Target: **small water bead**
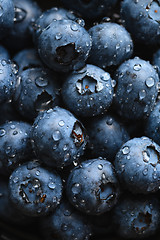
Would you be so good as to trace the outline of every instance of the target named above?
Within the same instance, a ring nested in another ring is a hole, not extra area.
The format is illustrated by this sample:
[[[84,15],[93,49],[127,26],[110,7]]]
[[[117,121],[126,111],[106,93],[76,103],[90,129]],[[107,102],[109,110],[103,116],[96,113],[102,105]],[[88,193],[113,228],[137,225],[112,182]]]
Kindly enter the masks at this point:
[[[57,33],[55,37],[56,40],[60,40],[62,38],[62,34],[61,33]]]
[[[3,15],[4,11],[4,10],[0,4],[0,17]]]
[[[41,77],[37,77],[35,80],[36,85],[39,87],[44,87],[48,85],[48,80],[45,78]]]
[[[74,23],[75,24],[73,24],[70,26],[73,31],[77,31],[78,29],[78,25]]]
[[[13,135],[17,135],[18,133],[18,131],[16,129],[14,132],[13,130]]]
[[[66,224],[62,224],[61,227],[62,231],[66,231],[68,228]]]
[[[48,185],[49,188],[53,190],[55,189],[56,185],[52,182],[51,181]]]
[[[148,79],[147,77],[145,84],[146,82],[147,87],[149,87],[149,88],[154,86],[155,82],[154,78],[153,77],[149,77]]]
[[[18,183],[19,180],[18,177],[15,177],[13,180],[14,183]]]
[[[146,97],[146,91],[145,90],[141,90],[139,93],[139,99],[142,100]]]
[[[64,125],[65,124],[63,120],[60,120],[58,124],[60,127],[63,127]]]
[[[66,209],[64,212],[65,217],[66,216],[70,216],[71,215],[71,211],[70,211]]]
[[[16,126],[15,125],[11,125],[10,127],[12,130],[16,128]]]
[[[112,125],[113,123],[113,119],[111,117],[107,119],[106,124],[108,125]]]
[[[127,45],[126,48],[126,53],[129,53],[131,50],[131,45]]]
[[[142,67],[141,64],[135,64],[133,68],[135,71],[140,71]]]
[[[79,194],[81,191],[81,185],[79,183],[75,183],[72,187],[72,190],[73,194]]]
[[[128,84],[127,88],[127,92],[130,93],[133,89],[133,88],[132,84]]]
[[[3,72],[3,69],[0,69],[0,74],[4,73]]]
[[[146,176],[148,173],[148,169],[146,167],[143,171],[143,175]]]
[[[23,21],[26,17],[27,13],[24,9],[16,7],[14,9],[15,14],[14,21],[15,22],[19,22]]]
[[[116,50],[120,49],[120,44],[117,44],[116,46]]]
[[[116,80],[112,79],[114,80],[111,80],[111,84],[113,88],[116,86]]]
[[[122,149],[122,153],[125,155],[129,153],[130,152],[130,148],[127,146],[126,146]]]
[[[70,154],[68,152],[64,157],[64,162],[68,161],[70,158]]]
[[[103,169],[103,165],[101,164],[99,164],[98,167],[99,170],[102,170]]]
[[[3,137],[6,133],[5,129],[0,129],[0,137]]]
[[[59,141],[61,139],[61,135],[60,131],[56,130],[56,132],[55,130],[52,136],[54,141]]]
[[[66,145],[64,145],[63,149],[65,152],[68,148],[68,146]]]

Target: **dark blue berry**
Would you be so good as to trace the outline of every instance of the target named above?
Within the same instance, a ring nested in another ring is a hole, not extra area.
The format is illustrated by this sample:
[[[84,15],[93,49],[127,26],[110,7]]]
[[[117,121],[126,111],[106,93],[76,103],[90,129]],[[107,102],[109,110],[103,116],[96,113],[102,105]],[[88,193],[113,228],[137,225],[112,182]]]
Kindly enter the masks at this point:
[[[106,72],[98,67],[97,67],[93,65],[87,65],[84,69],[77,72],[74,72],[70,74],[64,83],[64,84],[62,88],[62,97],[64,102],[68,109],[77,115],[81,116],[82,117],[88,117],[98,115],[102,113],[106,110],[108,109],[112,102],[113,97],[113,93],[112,80],[109,73]]]
[[[38,41],[38,51],[41,58],[47,66],[51,68],[56,71],[63,72],[67,72],[74,69],[81,69],[88,57],[91,46],[91,38],[86,30],[81,26],[77,23],[71,20],[60,20],[58,21],[54,21],[46,28],[43,31],[40,35]]]
[[[10,58],[10,57],[9,53],[7,49],[1,45],[0,46],[0,59],[3,60],[4,59],[9,60]]]
[[[67,190],[67,196],[69,200],[73,205],[75,207],[79,210],[90,215],[99,215],[107,211],[110,211],[111,209],[117,202],[119,194],[119,188],[117,180],[114,171],[114,169],[111,163],[105,160],[101,159],[93,159],[82,162],[82,164],[72,170],[69,176],[67,183],[66,192]]]
[[[20,166],[14,170],[10,177],[9,182],[9,188],[10,198],[16,208],[23,213],[27,215],[36,217],[37,216],[42,216],[48,214],[55,209],[60,202],[62,194],[62,184],[61,179],[54,170],[50,171],[40,166],[37,161],[31,161],[33,162],[28,162]]]
[[[131,57],[133,50],[133,43],[129,33],[128,33],[124,27],[115,23],[104,23],[96,25],[89,29],[89,34],[91,35],[92,39],[92,47],[90,53],[89,62],[103,68],[114,65],[118,65],[127,59]]]
[[[154,142],[150,139],[146,137],[142,137],[140,138],[135,138],[130,140],[123,145],[117,154],[115,160],[115,169],[120,181],[122,186],[130,191],[134,193],[141,193],[146,194],[158,191],[160,186],[159,177],[160,179],[160,147]]]
[[[84,154],[85,147],[86,145],[87,139],[84,128],[80,121],[78,120],[68,111],[59,107],[55,107],[53,110],[51,109],[40,114],[39,114],[34,123],[33,127],[32,136],[34,143],[34,148],[38,157],[46,164],[50,166],[57,167],[62,167],[71,164],[75,160]]]

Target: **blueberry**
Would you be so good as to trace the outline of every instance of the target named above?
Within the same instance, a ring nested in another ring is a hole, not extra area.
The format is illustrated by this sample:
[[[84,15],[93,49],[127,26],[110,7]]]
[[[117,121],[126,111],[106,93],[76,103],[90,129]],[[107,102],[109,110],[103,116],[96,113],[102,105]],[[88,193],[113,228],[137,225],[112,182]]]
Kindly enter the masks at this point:
[[[88,57],[91,46],[91,38],[86,30],[81,26],[77,23],[71,20],[60,20],[58,21],[54,21],[46,28],[43,31],[39,37],[38,42],[38,51],[41,58],[47,66],[51,68],[56,71],[63,72],[67,72],[74,69],[81,69]]]
[[[0,58],[1,60],[5,59],[9,60],[10,58],[10,57],[9,53],[7,49],[1,45],[0,46]]]
[[[39,165],[38,161],[30,161],[20,166],[12,172],[9,181],[9,190],[10,198],[12,202],[17,209],[23,213],[27,215],[36,217],[37,216],[42,216],[48,214],[55,209],[60,202],[62,194],[62,184],[61,179],[58,174],[54,170],[50,171],[44,168]]]
[[[0,34],[1,32],[0,36],[0,40],[1,39],[7,36],[9,31],[12,29],[14,22],[14,8],[13,1],[11,0],[0,0]]]
[[[40,59],[38,54],[35,49],[25,49],[21,51],[16,54],[13,59],[16,64],[17,64],[19,72],[20,75],[21,73],[21,72],[27,69],[32,68],[43,67],[43,64]]]
[[[91,65],[88,64],[84,69],[77,72],[74,72],[69,75],[64,83],[63,87],[62,88],[62,94],[63,100],[68,109],[77,115],[81,116],[82,117],[88,117],[98,115],[102,113],[106,110],[108,109],[112,102],[113,97],[113,93],[112,80],[109,73],[108,73],[104,71],[98,67]]]
[[[30,223],[32,223],[32,218],[24,215],[18,211],[17,210],[11,202],[9,198],[8,183],[9,182],[3,179],[0,179],[0,219],[4,222],[8,224],[9,223],[20,226],[26,225]]]
[[[71,206],[65,199],[61,203],[51,215],[46,217],[47,218],[43,218],[42,225],[42,226],[44,230],[44,234],[45,238],[48,237],[47,239],[54,239],[73,240],[73,239],[80,240],[89,240],[91,235],[91,229],[89,224],[85,216],[81,216],[78,211]]]
[[[158,200],[154,197],[148,197],[148,198],[141,196],[137,196],[135,197],[131,195],[128,197],[124,197],[117,205],[114,210],[113,217],[114,225],[117,234],[124,238],[131,239],[135,239],[144,238],[153,235],[159,227],[160,215],[160,208]]]
[[[160,147],[154,142],[150,139],[146,137],[142,137],[140,138],[135,138],[130,140],[123,145],[117,154],[115,160],[115,169],[120,181],[122,186],[127,189],[133,193],[141,193],[146,194],[158,191],[160,186],[159,180],[160,174]]]
[[[160,145],[160,102],[157,102],[157,103],[154,109],[149,116],[146,121],[145,128],[145,132],[146,136],[150,137],[152,139],[159,145]]]
[[[14,96],[15,106],[21,115],[25,117],[25,118],[29,120],[33,120],[38,114],[40,111],[47,110],[57,105],[59,101],[59,87],[57,83],[57,76],[51,71],[47,69],[43,68],[31,68],[33,69],[29,69],[22,71],[22,72],[19,76],[16,91]]]
[[[130,58],[132,54],[133,50],[133,43],[129,33],[128,33],[124,27],[118,24],[114,23],[104,23],[96,25],[89,29],[89,34],[91,35],[92,39],[92,47],[90,53],[89,62],[103,68],[114,65],[118,65],[124,61],[125,60]]]
[[[84,18],[92,20],[103,17],[104,16],[107,14],[109,14],[112,9],[114,9],[115,6],[117,2],[117,0],[80,0],[62,0],[63,3],[66,7],[67,8],[74,10],[80,13]]]
[[[115,79],[117,82],[114,101],[115,102],[116,110],[121,116],[125,118],[134,120],[143,118],[150,114],[155,104],[158,92],[158,85],[159,79],[158,75],[156,71],[150,63],[139,58],[135,57],[134,59],[131,59],[123,63],[118,69],[115,75]]]
[[[152,45],[160,43],[160,4],[159,0],[124,0],[123,2],[122,0],[121,11],[121,15],[125,26],[132,35],[136,41],[140,42],[146,45]]]
[[[117,202],[119,194],[119,187],[114,171],[114,169],[111,163],[105,160],[101,159],[93,159],[85,161],[79,166],[73,169],[68,178],[66,190],[68,199],[73,205],[75,207],[79,210],[90,215],[99,215],[105,212],[110,210]]]
[[[13,0],[14,8],[14,25],[8,35],[4,42],[7,47],[13,51],[14,50],[20,50],[29,46],[30,46],[32,40],[30,30],[32,22],[33,22],[40,16],[41,12],[41,10],[37,4],[37,3],[32,0]]]
[[[87,132],[89,136],[89,146],[91,150],[91,154],[95,157],[99,157],[99,156],[107,158],[109,161],[113,161],[117,152],[124,143],[129,140],[129,136],[124,126],[119,121],[119,120],[111,115],[103,115],[105,116],[95,118],[90,121],[87,128]]]
[[[31,140],[30,139],[31,126],[27,123],[14,121],[10,121],[0,126],[0,158],[5,169],[5,171],[9,172],[13,169],[21,162],[32,156]]]
[[[33,34],[36,42],[37,39],[43,30],[47,27],[54,21],[54,22],[60,20],[69,20],[69,19],[74,21],[76,20],[76,16],[73,13],[73,12],[66,10],[66,9],[54,7],[54,8],[49,9],[43,12],[41,16],[37,19],[33,27],[34,27],[34,31],[35,30]]]
[[[16,73],[14,68],[10,61],[5,59],[0,59],[0,103],[10,100],[11,100],[12,97],[15,90],[16,81],[16,77],[15,73]]]
[[[157,68],[159,76],[160,78],[160,49],[158,50],[154,53],[152,63],[153,61],[153,63]]]
[[[40,114],[39,114],[34,123],[33,127],[32,136],[34,143],[34,148],[36,152],[38,157],[46,164],[50,166],[57,167],[62,167],[70,164],[84,154],[84,150],[86,145],[87,139],[84,127],[83,126],[80,121],[79,121],[68,111],[59,107],[55,107],[53,110],[51,109]]]

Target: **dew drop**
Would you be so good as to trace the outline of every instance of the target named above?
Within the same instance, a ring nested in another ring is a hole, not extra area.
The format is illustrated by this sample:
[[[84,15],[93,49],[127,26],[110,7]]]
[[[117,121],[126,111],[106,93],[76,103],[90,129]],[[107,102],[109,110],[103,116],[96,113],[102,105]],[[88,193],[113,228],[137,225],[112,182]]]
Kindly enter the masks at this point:
[[[135,71],[140,71],[142,66],[139,64],[135,64],[133,68]]]
[[[55,185],[53,182],[50,182],[48,185],[49,188],[53,190],[54,190],[56,186]]]
[[[129,153],[130,151],[129,147],[127,146],[126,146],[122,149],[122,153],[125,155]]]
[[[149,77],[148,79],[147,77],[145,84],[146,82],[147,87],[149,87],[149,88],[154,86],[155,82],[154,78],[153,77]]]
[[[146,97],[146,91],[145,90],[141,90],[139,93],[139,99],[142,100]]]
[[[61,139],[61,135],[60,131],[56,130],[56,132],[55,130],[52,136],[54,141],[59,141]]]
[[[4,129],[0,129],[0,137],[4,136],[6,132]]]
[[[99,164],[98,167],[99,170],[102,170],[103,169],[103,165],[101,164]]]
[[[72,187],[72,190],[73,194],[79,194],[81,191],[81,185],[79,183],[75,183]]]
[[[65,124],[63,120],[60,120],[58,124],[60,127],[63,127],[64,125]]]
[[[37,77],[35,80],[36,85],[39,87],[46,87],[48,84],[48,80],[45,78],[41,77]]]

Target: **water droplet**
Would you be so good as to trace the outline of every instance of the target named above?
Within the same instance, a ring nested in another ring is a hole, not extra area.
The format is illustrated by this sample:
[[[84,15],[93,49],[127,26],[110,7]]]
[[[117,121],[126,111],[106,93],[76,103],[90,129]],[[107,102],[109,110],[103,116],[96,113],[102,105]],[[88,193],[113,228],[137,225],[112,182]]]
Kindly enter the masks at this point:
[[[0,137],[4,136],[6,132],[4,129],[0,129]]]
[[[48,80],[45,78],[41,77],[37,77],[35,80],[36,85],[39,87],[46,87],[48,84]]]
[[[77,31],[78,30],[78,26],[75,22],[74,24],[71,24],[71,28],[73,31]]]
[[[64,162],[67,162],[70,158],[70,154],[68,153],[66,154],[65,154],[64,158]]]
[[[13,180],[14,183],[18,183],[19,180],[18,177],[15,177]]]
[[[147,87],[149,87],[149,88],[153,86],[154,86],[155,82],[154,78],[153,77],[149,77],[148,79],[147,77],[145,84],[146,82]]]
[[[127,92],[130,93],[131,92],[133,88],[132,89],[132,84],[128,84],[127,87]]]
[[[120,49],[120,44],[117,44],[116,46],[116,50]]]
[[[141,90],[139,93],[139,99],[142,100],[146,97],[146,91],[145,90]]]
[[[126,53],[129,53],[131,50],[131,45],[127,45],[126,48]]]
[[[13,135],[17,135],[18,133],[19,132],[15,130],[14,132],[13,130]]]
[[[127,146],[126,146],[122,149],[122,153],[125,155],[129,153],[130,151],[129,147]]]
[[[0,17],[3,15],[4,11],[1,5],[0,6]]]
[[[0,74],[4,73],[3,72],[3,69],[0,69]]]
[[[133,68],[135,71],[140,71],[142,66],[139,64],[135,64]]]
[[[103,165],[101,164],[99,164],[98,167],[99,170],[102,170],[103,169]]]
[[[112,125],[113,124],[113,120],[110,116],[106,121],[107,125]]]
[[[71,214],[71,212],[70,211],[66,209],[64,212],[65,217],[66,216],[70,216]]]
[[[61,227],[62,231],[66,231],[68,228],[66,224],[62,224]]]
[[[61,33],[57,33],[55,37],[56,40],[60,40],[62,38],[62,34]]]
[[[63,127],[64,125],[65,124],[63,120],[60,120],[58,124],[60,127]]]
[[[61,135],[60,131],[56,130],[56,132],[55,130],[52,136],[54,141],[59,141],[61,139]]]
[[[72,187],[72,190],[73,194],[79,194],[81,191],[81,185],[79,183],[75,183]]]
[[[68,146],[66,145],[64,145],[63,149],[65,152],[68,148]]]
[[[14,9],[15,16],[14,18],[14,22],[19,22],[23,21],[26,17],[27,13],[24,9],[16,7]]]
[[[146,167],[143,171],[143,175],[146,176],[148,173],[148,169]]]
[[[55,189],[56,185],[52,182],[51,181],[48,185],[49,188],[53,190]]]

